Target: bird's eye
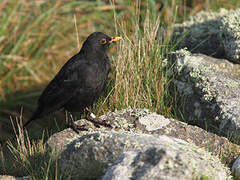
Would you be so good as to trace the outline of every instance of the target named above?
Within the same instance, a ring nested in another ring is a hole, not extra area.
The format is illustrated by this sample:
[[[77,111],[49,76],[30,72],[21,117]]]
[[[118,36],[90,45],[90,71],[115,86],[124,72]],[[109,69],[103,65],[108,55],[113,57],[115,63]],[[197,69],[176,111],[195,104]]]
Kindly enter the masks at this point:
[[[106,44],[107,43],[106,38],[105,40],[104,38],[100,40],[101,45],[102,44]]]

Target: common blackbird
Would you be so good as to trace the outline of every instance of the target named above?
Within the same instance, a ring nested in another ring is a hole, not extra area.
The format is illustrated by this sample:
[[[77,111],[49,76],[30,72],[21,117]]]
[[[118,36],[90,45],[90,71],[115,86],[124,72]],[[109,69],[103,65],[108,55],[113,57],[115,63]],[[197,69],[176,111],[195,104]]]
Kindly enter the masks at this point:
[[[57,74],[44,90],[38,100],[38,106],[36,110],[33,114],[31,118],[24,124],[24,128],[32,121],[59,110],[64,109],[70,112],[81,112],[85,109],[93,104],[103,90],[110,70],[110,64],[109,59],[107,55],[107,50],[110,44],[114,42],[118,41],[122,39],[121,37],[110,37],[101,32],[95,32],[88,36],[81,49],[78,53],[68,60]],[[74,123],[72,118],[72,124],[71,126],[75,131],[83,129]]]

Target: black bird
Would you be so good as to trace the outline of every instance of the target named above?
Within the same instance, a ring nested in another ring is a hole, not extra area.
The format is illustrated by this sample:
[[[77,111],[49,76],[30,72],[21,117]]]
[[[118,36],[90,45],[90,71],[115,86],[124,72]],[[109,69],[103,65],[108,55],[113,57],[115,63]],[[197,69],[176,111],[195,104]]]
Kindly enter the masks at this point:
[[[44,90],[38,100],[38,106],[36,110],[33,114],[31,118],[24,124],[24,128],[32,121],[59,110],[64,109],[70,112],[83,112],[83,110],[92,105],[96,99],[97,99],[104,88],[108,74],[110,70],[110,63],[107,55],[107,51],[110,44],[114,42],[118,41],[122,39],[121,37],[110,37],[101,32],[95,32],[88,36],[81,49],[78,53],[68,60],[57,74]],[[72,117],[72,127],[75,131],[82,128],[74,124]]]

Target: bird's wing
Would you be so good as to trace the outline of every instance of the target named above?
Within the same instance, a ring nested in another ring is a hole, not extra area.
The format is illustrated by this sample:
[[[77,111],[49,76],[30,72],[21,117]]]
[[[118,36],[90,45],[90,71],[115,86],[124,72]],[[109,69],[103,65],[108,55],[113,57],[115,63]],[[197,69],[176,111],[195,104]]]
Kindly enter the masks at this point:
[[[44,90],[40,97],[38,101],[38,107],[37,111],[39,111],[39,116],[53,112],[58,110],[62,108],[64,104],[70,100],[74,95],[76,91],[80,89],[83,83],[84,79],[82,76],[83,75],[86,68],[86,63],[83,61],[78,61],[67,63],[66,63],[55,77],[48,85]]]

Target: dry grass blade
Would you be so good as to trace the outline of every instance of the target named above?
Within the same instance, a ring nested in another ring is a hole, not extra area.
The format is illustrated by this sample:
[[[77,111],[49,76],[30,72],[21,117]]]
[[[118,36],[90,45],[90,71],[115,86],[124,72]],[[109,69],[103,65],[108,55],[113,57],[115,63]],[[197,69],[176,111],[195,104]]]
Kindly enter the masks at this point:
[[[38,153],[44,153],[45,151],[43,144],[43,141],[41,140],[37,143],[33,140],[31,141],[27,131],[24,131],[23,128],[23,115],[22,117],[23,112],[23,108],[22,107],[20,118],[16,117],[16,122],[14,122],[12,117],[10,117],[12,125],[15,135],[17,144],[15,146],[9,139],[8,144],[8,146],[10,150],[13,154],[14,155],[16,160],[24,162],[28,161],[28,158],[37,154]],[[44,132],[43,135],[44,137]]]
[[[22,119],[22,114],[23,110],[21,108],[21,114],[19,118],[16,117],[16,122],[18,123],[14,123],[13,120],[13,119],[14,118],[10,117],[11,122],[15,135],[17,143],[17,145],[18,149],[15,149],[12,143],[9,140],[9,143],[8,143],[11,148],[13,148],[12,151],[12,152],[14,151],[20,154],[21,160],[24,160],[26,158],[26,154],[28,157],[28,151],[26,146],[25,145],[25,141],[23,128]]]
[[[121,20],[115,19],[116,31],[123,37],[123,41],[119,42],[116,47],[116,56],[112,62],[112,68],[115,71],[111,75],[113,82],[111,88],[109,88],[105,99],[102,100],[99,108],[101,112],[108,110],[120,109],[128,107],[137,108],[148,108],[154,111],[156,111],[169,117],[171,116],[172,106],[164,99],[171,98],[167,91],[169,83],[165,75],[163,64],[164,54],[166,54],[168,45],[167,37],[165,37],[165,41],[162,42],[158,40],[157,36],[159,36],[158,32],[160,24],[160,17],[152,18],[151,10],[148,10],[144,13],[139,9],[140,4],[136,3],[136,8],[137,8],[135,16],[126,22]],[[141,14],[146,14],[145,18],[139,18]],[[133,32],[135,33],[128,33]]]

